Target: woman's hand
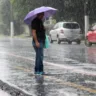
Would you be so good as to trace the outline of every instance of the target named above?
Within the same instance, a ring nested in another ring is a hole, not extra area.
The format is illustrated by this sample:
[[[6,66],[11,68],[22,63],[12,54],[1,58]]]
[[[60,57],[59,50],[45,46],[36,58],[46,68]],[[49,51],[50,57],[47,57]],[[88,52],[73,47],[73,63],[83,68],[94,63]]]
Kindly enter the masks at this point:
[[[40,44],[37,40],[37,42],[35,42],[37,48],[41,47],[40,46]]]

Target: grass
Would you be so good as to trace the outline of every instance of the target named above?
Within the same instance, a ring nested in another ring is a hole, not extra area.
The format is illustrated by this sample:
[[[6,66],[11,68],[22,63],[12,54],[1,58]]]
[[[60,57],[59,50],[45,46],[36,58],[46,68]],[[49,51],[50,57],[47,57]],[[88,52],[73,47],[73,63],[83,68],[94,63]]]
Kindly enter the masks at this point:
[[[9,37],[9,36],[1,34],[0,35],[0,39],[7,37]]]
[[[30,38],[32,37],[25,34],[23,34],[19,35],[13,36],[13,38]],[[6,38],[10,38],[11,36],[0,34],[0,39]]]
[[[14,37],[17,38],[30,38],[32,37],[25,34],[20,34],[22,35],[17,35],[13,37],[14,39]]]

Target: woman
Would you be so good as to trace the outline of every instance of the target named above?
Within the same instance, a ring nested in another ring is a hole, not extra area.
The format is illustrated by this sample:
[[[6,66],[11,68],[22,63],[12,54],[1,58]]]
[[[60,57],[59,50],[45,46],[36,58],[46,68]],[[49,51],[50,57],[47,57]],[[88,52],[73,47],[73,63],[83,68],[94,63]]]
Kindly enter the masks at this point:
[[[42,20],[44,16],[44,12],[37,14],[37,17],[33,20],[31,24],[32,32],[33,39],[32,43],[36,53],[35,64],[35,71],[34,69],[35,73],[35,74],[39,74],[43,75],[44,74],[43,63],[43,56],[44,58],[43,52],[45,40],[45,30]]]

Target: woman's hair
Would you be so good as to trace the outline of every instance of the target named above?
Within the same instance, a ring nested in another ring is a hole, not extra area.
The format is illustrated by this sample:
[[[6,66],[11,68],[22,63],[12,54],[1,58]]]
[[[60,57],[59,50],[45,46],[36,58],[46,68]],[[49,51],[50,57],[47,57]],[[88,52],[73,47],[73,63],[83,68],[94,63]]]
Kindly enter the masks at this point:
[[[44,12],[40,13],[38,13],[37,16],[45,15],[44,14]]]

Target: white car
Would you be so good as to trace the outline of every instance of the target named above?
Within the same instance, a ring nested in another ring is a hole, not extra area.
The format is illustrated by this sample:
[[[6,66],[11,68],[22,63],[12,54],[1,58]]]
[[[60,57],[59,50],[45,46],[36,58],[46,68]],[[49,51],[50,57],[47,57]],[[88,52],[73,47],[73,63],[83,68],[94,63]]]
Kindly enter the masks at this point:
[[[53,43],[53,41],[57,41],[58,45],[59,44],[63,41],[65,41],[69,43],[70,44],[74,41],[78,44],[82,43],[81,42],[81,30],[79,24],[76,22],[60,22],[58,23],[57,23],[49,33],[50,38],[50,42]]]

